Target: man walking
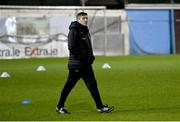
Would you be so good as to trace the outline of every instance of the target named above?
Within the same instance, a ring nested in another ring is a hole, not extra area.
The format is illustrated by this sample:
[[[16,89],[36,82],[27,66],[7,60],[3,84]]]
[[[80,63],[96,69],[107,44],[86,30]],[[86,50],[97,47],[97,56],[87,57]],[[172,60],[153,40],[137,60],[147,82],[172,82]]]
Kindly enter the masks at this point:
[[[110,107],[107,105],[103,105],[98,89],[97,84],[92,67],[93,62],[95,58],[93,54],[91,42],[90,37],[89,30],[87,26],[88,22],[88,17],[87,13],[83,12],[79,12],[76,17],[77,21],[72,22],[70,26],[69,26],[68,43],[69,54],[70,54],[68,65],[69,73],[67,81],[61,93],[61,96],[58,104],[56,108],[56,111],[61,114],[65,114],[69,113],[64,107],[65,102],[67,97],[72,89],[80,78],[82,78],[83,79],[95,102],[96,106],[98,112],[102,113],[106,112],[107,113],[112,111],[114,107]]]

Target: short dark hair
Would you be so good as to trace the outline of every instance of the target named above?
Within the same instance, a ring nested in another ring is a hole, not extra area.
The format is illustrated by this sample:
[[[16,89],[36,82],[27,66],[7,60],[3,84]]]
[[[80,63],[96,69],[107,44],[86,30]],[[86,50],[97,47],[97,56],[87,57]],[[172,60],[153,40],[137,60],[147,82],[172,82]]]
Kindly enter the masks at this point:
[[[80,12],[78,13],[77,13],[76,17],[77,21],[79,17],[82,16],[87,16],[88,14],[84,12]]]

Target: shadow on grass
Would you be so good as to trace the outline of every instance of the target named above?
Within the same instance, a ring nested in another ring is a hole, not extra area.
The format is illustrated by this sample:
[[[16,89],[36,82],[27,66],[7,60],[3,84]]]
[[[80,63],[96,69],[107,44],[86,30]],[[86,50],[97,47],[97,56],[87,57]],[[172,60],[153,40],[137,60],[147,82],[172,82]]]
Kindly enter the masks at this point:
[[[180,106],[174,106],[170,107],[165,107],[153,108],[149,108],[135,109],[125,109],[123,110],[119,109],[114,112],[121,113],[131,113],[131,112],[135,113],[139,112],[137,113],[160,113],[164,112],[162,113],[171,112],[180,112]]]
[[[71,104],[67,106],[67,109],[72,111],[74,114],[74,112],[77,113],[85,113],[95,111],[96,109],[95,105],[93,106],[87,103],[86,103],[80,102],[82,103],[75,104]]]

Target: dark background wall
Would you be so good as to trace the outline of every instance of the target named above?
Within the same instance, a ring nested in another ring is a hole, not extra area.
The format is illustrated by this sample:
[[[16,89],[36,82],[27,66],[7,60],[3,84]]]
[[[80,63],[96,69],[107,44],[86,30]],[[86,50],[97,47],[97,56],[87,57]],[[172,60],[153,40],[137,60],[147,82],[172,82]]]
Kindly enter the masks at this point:
[[[81,0],[0,0],[0,5],[18,5],[41,6],[81,6]],[[180,3],[180,0],[86,0],[86,6],[105,6],[109,9],[120,9],[124,8],[124,3],[139,3],[137,4],[146,3],[176,3]]]
[[[0,0],[0,5],[28,5],[26,6],[31,5],[39,5],[43,6],[41,5],[48,6],[81,6],[81,0]],[[85,5],[90,6],[108,6],[106,7],[112,9],[115,8],[124,8],[124,3],[120,0],[88,0]]]
[[[81,4],[81,0],[0,0],[0,5],[42,5],[63,6],[80,6]],[[106,6],[111,8],[115,8],[119,7],[121,8],[125,5],[122,3],[180,3],[180,0],[87,0],[86,5],[91,6],[91,5],[96,6],[106,5]]]
[[[50,6],[52,5],[55,6],[53,5],[57,6],[55,5],[62,6],[76,5],[80,5],[80,1],[78,0],[1,0],[0,3],[2,5],[50,5]]]

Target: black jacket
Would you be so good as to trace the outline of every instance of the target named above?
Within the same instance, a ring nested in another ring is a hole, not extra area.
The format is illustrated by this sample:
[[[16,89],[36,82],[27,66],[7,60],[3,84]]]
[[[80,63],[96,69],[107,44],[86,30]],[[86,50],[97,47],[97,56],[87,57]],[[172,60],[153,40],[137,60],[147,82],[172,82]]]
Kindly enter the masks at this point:
[[[83,66],[88,66],[92,64],[95,58],[94,57],[92,49],[91,41],[88,27],[83,25],[82,25],[76,21],[75,21],[71,23],[69,27],[68,41],[69,57],[69,61],[68,66],[70,69],[75,68],[81,68]]]

